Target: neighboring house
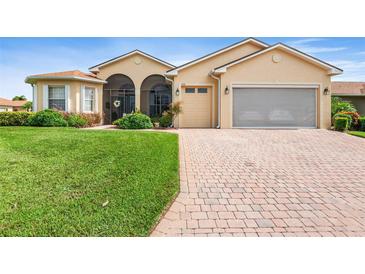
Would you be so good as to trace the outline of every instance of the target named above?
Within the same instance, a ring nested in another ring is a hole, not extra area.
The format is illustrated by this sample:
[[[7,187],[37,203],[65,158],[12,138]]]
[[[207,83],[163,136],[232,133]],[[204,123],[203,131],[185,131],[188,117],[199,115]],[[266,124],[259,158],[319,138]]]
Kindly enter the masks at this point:
[[[9,111],[9,112],[14,111],[27,111],[21,107],[29,101],[14,101],[3,98],[0,98],[0,112],[4,112]]]
[[[103,123],[108,124],[136,108],[151,116],[161,115],[171,102],[182,101],[182,112],[176,120],[175,127],[266,128],[329,128],[331,124],[331,103],[330,97],[331,76],[341,74],[343,70],[281,43],[269,45],[253,38],[249,38],[202,57],[177,67],[141,51],[136,50],[99,64],[89,68],[90,73],[75,71],[43,74],[28,76],[25,81],[33,85],[33,94],[34,110],[53,108],[74,112],[90,112],[103,113]]]
[[[332,96],[340,97],[344,100],[349,101],[353,104],[361,115],[365,115],[365,82],[339,82],[335,81],[334,83],[333,81],[331,86],[332,92]]]

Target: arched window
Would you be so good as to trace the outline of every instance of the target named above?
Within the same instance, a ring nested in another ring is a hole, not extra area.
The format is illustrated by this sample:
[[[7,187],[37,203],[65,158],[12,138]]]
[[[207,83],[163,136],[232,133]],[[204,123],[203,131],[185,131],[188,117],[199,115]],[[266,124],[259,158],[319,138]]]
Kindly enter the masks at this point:
[[[172,91],[171,84],[161,75],[150,75],[142,81],[141,90],[141,111],[146,114],[152,117],[160,116],[166,110],[167,110],[172,101]]]

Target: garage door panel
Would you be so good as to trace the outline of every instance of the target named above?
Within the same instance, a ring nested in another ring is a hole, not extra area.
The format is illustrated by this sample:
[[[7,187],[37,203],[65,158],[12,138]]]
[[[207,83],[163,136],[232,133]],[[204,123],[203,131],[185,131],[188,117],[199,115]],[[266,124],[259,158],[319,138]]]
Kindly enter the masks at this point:
[[[316,127],[316,94],[314,88],[233,88],[233,127]]]
[[[192,128],[207,128],[211,127],[211,88],[207,88],[207,93],[198,93],[198,89],[197,87],[194,93],[185,93],[185,91],[183,95],[182,106],[182,110],[183,110],[181,122],[181,127]]]

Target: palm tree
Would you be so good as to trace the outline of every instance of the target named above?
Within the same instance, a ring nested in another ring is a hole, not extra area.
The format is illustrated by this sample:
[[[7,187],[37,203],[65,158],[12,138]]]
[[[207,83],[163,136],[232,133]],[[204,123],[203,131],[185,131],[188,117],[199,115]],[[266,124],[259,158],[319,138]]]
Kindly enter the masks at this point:
[[[25,101],[28,99],[24,96],[26,95],[22,95],[18,96],[13,97],[13,99],[11,100],[16,101]]]
[[[22,109],[25,109],[27,111],[32,111],[32,102],[30,101],[26,102],[22,107]]]

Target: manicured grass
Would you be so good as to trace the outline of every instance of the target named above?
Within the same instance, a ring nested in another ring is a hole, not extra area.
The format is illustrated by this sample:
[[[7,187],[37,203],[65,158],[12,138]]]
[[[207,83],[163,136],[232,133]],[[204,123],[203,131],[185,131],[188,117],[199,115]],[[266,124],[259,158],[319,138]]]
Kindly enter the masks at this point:
[[[147,236],[167,205],[171,202],[179,189],[178,172],[178,136],[174,134],[142,131],[91,131],[66,128],[0,127],[0,235],[5,236]]]
[[[360,137],[365,138],[365,132],[359,131],[351,131],[347,133],[349,133],[349,134]]]

